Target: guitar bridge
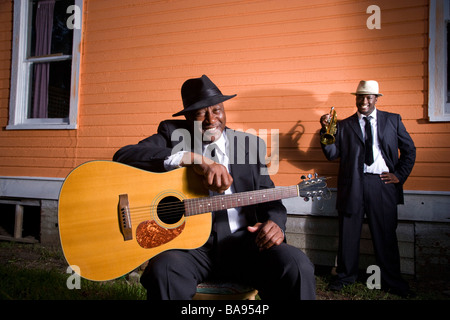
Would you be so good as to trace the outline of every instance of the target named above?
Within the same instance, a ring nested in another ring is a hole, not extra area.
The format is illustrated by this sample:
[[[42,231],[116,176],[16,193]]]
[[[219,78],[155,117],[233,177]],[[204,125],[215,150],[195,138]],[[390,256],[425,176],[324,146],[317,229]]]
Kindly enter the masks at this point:
[[[128,195],[126,194],[121,194],[120,196],[119,194],[119,199],[118,212],[120,229],[125,241],[132,240],[132,230],[129,205],[128,199]]]

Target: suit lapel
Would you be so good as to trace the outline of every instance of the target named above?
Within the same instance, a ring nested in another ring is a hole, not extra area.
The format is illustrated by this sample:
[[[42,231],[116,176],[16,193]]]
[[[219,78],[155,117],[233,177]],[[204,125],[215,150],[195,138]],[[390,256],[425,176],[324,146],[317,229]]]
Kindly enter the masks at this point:
[[[383,145],[382,143],[383,141],[385,128],[386,126],[386,120],[385,113],[382,112],[377,109],[377,133],[378,137],[379,145]]]
[[[235,192],[241,192],[249,190],[248,182],[252,180],[247,177],[251,174],[248,171],[248,167],[242,165],[242,161],[247,162],[249,158],[249,150],[247,145],[246,147],[246,140],[244,135],[237,131],[227,128],[228,148],[229,148],[228,153],[230,157],[230,169],[232,173],[233,177],[233,183]]]
[[[358,137],[363,144],[364,142],[364,141],[360,124],[359,125],[359,121],[357,113],[355,113],[351,118],[350,125],[351,127],[355,132]]]

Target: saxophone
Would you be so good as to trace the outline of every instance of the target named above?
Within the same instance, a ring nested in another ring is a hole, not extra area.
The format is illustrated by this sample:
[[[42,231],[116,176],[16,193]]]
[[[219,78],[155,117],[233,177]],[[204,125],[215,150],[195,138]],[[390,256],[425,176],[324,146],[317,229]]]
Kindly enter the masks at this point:
[[[336,126],[337,120],[336,112],[334,108],[335,107],[331,107],[330,116],[328,122],[326,126],[326,132],[321,135],[320,140],[322,144],[327,145],[334,144],[335,142],[335,135],[337,130]]]

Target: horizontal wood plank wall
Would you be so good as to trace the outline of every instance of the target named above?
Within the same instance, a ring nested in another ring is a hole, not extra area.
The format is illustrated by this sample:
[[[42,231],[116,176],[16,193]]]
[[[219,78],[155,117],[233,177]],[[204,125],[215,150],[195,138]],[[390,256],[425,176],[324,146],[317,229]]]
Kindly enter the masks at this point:
[[[93,159],[110,159],[116,150],[125,144],[133,144],[155,132],[157,124],[182,108],[180,88],[185,79],[208,74],[225,94],[238,94],[236,98],[226,102],[228,126],[245,130],[279,130],[279,153],[271,159],[279,159],[279,167],[273,178],[277,185],[296,184],[302,173],[317,173],[337,177],[338,163],[326,161],[320,149],[318,133],[320,116],[335,106],[340,120],[357,111],[352,93],[361,79],[378,79],[383,97],[379,99],[378,109],[400,113],[417,147],[417,163],[404,189],[450,191],[450,125],[446,123],[431,123],[427,120],[428,0],[370,1],[348,0],[262,0],[258,1],[228,0],[163,0],[159,1],[85,0],[84,6],[79,129],[59,131],[0,131],[0,175],[64,177],[75,166]],[[8,115],[12,13],[12,1],[2,0],[0,4],[1,23],[0,28],[0,126],[6,127]],[[370,15],[366,11],[372,3],[381,7],[381,29],[368,30],[366,22]]]

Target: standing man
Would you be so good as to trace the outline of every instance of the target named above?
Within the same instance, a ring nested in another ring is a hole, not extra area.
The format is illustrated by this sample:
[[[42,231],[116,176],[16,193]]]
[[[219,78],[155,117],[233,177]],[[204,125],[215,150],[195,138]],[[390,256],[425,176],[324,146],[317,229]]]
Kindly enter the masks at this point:
[[[315,287],[314,266],[303,252],[285,242],[286,209],[279,200],[255,205],[213,212],[213,220],[210,238],[202,247],[192,250],[171,250],[163,252],[151,259],[141,278],[141,282],[147,290],[149,300],[174,299],[181,300],[190,299],[195,295],[197,284],[211,278],[246,283],[257,289],[262,299],[315,299]],[[181,167],[191,167],[198,175],[210,192],[227,194],[271,188],[275,185],[268,175],[264,159],[259,159],[260,155],[265,155],[265,145],[263,140],[255,136],[230,129],[226,125],[226,113],[223,103],[236,95],[223,95],[216,85],[205,75],[200,78],[189,79],[182,85],[181,92],[184,109],[172,116],[184,116],[185,120],[167,120],[160,123],[157,133],[141,141],[137,144],[123,147],[114,156],[114,160],[144,169],[158,172],[171,170]],[[201,141],[196,140],[199,136]]]
[[[396,234],[397,222],[397,205],[404,203],[403,186],[414,166],[416,153],[414,144],[401,120],[400,115],[377,110],[376,105],[380,93],[378,83],[372,80],[360,82],[355,93],[357,112],[351,116],[338,122],[335,143],[321,146],[326,157],[330,161],[340,158],[337,194],[337,208],[339,216],[339,244],[337,266],[337,279],[329,285],[329,289],[339,291],[346,285],[353,283],[357,279],[360,237],[364,214],[368,218],[377,264],[381,268],[381,288],[404,297],[409,294],[409,286],[400,276],[400,258]],[[325,130],[329,115],[321,116],[322,134]]]

